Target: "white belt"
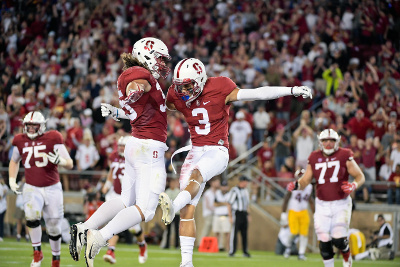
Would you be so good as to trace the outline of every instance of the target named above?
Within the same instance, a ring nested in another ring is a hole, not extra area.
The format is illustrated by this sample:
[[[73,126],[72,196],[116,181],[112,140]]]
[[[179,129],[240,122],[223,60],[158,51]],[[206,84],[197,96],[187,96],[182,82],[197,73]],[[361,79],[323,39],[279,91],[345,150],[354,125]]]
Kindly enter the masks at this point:
[[[174,167],[173,162],[173,158],[176,154],[188,151],[192,149],[192,145],[188,145],[186,146],[181,148],[177,150],[172,154],[171,159],[171,165],[173,170],[176,175],[177,173]]]

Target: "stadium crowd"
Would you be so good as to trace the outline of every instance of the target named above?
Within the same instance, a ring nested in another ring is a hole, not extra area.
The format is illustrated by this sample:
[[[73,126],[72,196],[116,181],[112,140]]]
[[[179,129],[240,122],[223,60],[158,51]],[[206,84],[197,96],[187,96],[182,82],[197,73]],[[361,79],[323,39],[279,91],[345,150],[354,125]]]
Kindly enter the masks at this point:
[[[254,88],[267,85],[275,86],[306,85],[313,88],[314,99],[295,99],[284,97],[276,101],[238,102],[231,107],[231,122],[237,121],[248,126],[231,128],[231,159],[257,143],[265,141],[258,153],[258,167],[269,177],[292,178],[296,169],[305,167],[309,153],[317,147],[316,134],[328,127],[335,129],[342,136],[342,146],[351,148],[368,181],[394,181],[398,195],[394,201],[392,187],[388,191],[388,204],[400,204],[400,178],[393,174],[400,163],[400,23],[400,1],[276,1],[233,1],[210,0],[192,1],[81,1],[56,0],[50,1],[4,1],[1,8],[0,67],[1,76],[0,91],[0,164],[8,166],[13,136],[22,131],[20,119],[30,111],[39,110],[48,118],[47,128],[60,130],[73,160],[78,160],[77,170],[104,170],[107,166],[107,156],[115,149],[118,138],[130,131],[129,120],[115,121],[101,117],[100,102],[106,102],[118,107],[117,79],[122,67],[120,53],[131,52],[133,44],[142,37],[158,37],[168,46],[172,59],[169,63],[171,70],[180,59],[193,56],[205,63],[208,76],[228,76],[241,88]],[[171,113],[168,117],[168,149],[165,160],[168,172],[172,172],[170,158],[174,151],[188,142],[190,138],[186,124],[181,113]],[[86,165],[80,157],[85,153],[95,156]],[[165,80],[160,80],[166,89],[171,83],[172,74]],[[369,202],[368,185],[363,191],[363,200]],[[300,121],[291,127],[285,126],[300,115]],[[78,190],[87,186],[84,182],[70,188]],[[63,179],[64,190],[69,190],[68,177]]]

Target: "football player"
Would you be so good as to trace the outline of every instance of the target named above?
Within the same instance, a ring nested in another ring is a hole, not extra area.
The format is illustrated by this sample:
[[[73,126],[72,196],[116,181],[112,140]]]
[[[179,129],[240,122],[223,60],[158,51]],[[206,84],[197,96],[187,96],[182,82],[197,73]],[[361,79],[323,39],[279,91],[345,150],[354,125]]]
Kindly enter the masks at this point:
[[[343,266],[346,267],[352,265],[348,241],[348,233],[352,209],[352,201],[349,195],[365,182],[365,177],[358,165],[353,158],[353,153],[351,150],[339,147],[340,137],[337,132],[332,129],[324,129],[318,137],[320,149],[312,152],[308,159],[308,164],[304,175],[297,181],[289,183],[287,187],[288,191],[299,190],[304,190],[310,183],[313,177],[316,181],[316,193],[314,223],[316,233],[319,241],[320,251],[325,267],[334,267],[334,258],[333,245],[340,250],[343,257]],[[349,175],[355,178],[351,184],[349,180]]]
[[[107,178],[107,180],[102,189],[102,191],[105,195],[105,200],[108,201],[121,195],[124,174],[125,168],[125,159],[124,154],[125,146],[131,136],[121,136],[118,141],[118,146],[117,151],[114,151],[109,157],[109,163],[110,169]],[[137,239],[137,243],[139,246],[139,255],[138,259],[141,264],[146,262],[147,258],[147,245],[144,238],[144,234],[139,223],[128,230],[133,230]],[[115,248],[118,241],[119,237],[118,235],[114,235],[108,242],[108,248],[107,253],[103,257],[104,260],[112,264],[116,263],[115,254]]]
[[[167,127],[165,97],[157,79],[161,77],[166,78],[170,70],[166,65],[166,60],[170,59],[167,46],[161,41],[155,38],[142,38],[134,44],[132,54],[123,53],[121,57],[124,64],[123,73],[119,76],[117,85],[121,109],[117,108],[105,103],[100,104],[103,117],[110,116],[117,121],[121,118],[129,119],[132,128],[131,137],[126,144],[124,153],[125,157],[125,169],[121,197],[112,199],[104,203],[86,222],[77,224],[71,226],[70,254],[74,260],[78,260],[83,245],[87,242],[86,246],[85,255],[87,266],[93,266],[94,257],[98,254],[100,250],[112,236],[130,228],[143,221],[147,222],[153,219],[158,202],[158,195],[165,190],[166,180],[166,173],[164,161],[164,153],[168,148],[165,143],[167,136]],[[100,231],[96,229],[107,223]]]
[[[226,77],[207,77],[204,64],[200,60],[193,58],[187,58],[180,61],[174,68],[173,85],[169,88],[166,103],[168,109],[180,111],[184,116],[189,127],[193,146],[177,151],[190,150],[181,169],[180,180],[180,192],[173,202],[165,193],[160,194],[159,202],[163,211],[162,221],[166,224],[171,223],[177,210],[181,210],[180,237],[182,260],[181,266],[193,266],[192,260],[193,248],[196,234],[194,218],[195,208],[203,192],[206,182],[226,169],[229,160],[228,149],[228,124],[230,104],[235,101],[268,100],[288,95],[303,96],[304,98],[311,97],[311,91],[307,86],[295,87],[262,87],[254,89],[239,89],[233,81]]]
[[[61,236],[61,222],[64,216],[63,209],[63,197],[62,186],[59,178],[58,165],[68,169],[73,169],[73,162],[65,146],[61,133],[54,130],[45,133],[46,125],[46,121],[43,115],[37,111],[31,111],[23,118],[23,133],[15,136],[12,143],[14,147],[9,165],[9,180],[10,188],[17,194],[21,194],[16,180],[21,160],[25,170],[25,175],[26,181],[22,192],[26,222],[33,248],[33,259],[31,263],[31,267],[35,267],[40,266],[43,259],[43,254],[41,250],[41,240],[42,234],[41,222],[42,211],[46,227],[52,252],[52,267],[60,266]]]
[[[290,230],[291,235],[288,238],[287,244],[291,244],[296,235],[299,235],[299,253],[298,260],[306,260],[305,253],[308,241],[308,233],[310,221],[310,217],[308,211],[308,205],[309,203],[313,213],[315,209],[314,204],[312,196],[311,197],[313,188],[310,183],[304,190],[287,191],[283,201],[281,217],[281,225],[283,226],[288,225]],[[305,173],[305,169],[300,169],[295,172],[295,177],[299,178]],[[284,256],[285,258],[289,258],[291,253],[291,245],[285,249]]]

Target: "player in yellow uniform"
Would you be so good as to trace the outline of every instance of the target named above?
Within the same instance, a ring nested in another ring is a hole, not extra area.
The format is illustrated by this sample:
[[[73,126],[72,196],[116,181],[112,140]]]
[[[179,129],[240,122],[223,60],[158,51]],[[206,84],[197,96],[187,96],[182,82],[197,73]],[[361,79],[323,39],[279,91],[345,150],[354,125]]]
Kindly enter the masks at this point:
[[[353,257],[357,256],[356,255],[361,253],[365,251],[366,249],[366,241],[365,236],[362,232],[357,229],[349,229],[349,244],[352,258]]]
[[[298,260],[306,260],[305,253],[308,241],[308,234],[310,221],[310,217],[308,211],[308,203],[314,213],[315,208],[314,207],[314,202],[311,196],[313,188],[310,183],[304,190],[295,190],[292,192],[288,191],[285,195],[282,208],[281,221],[281,225],[289,225],[289,227],[291,234],[287,243],[287,244],[291,244],[293,239],[296,235],[299,235],[299,253]],[[291,252],[291,248],[287,247],[284,253],[284,257],[287,258],[289,257]],[[295,175],[296,179],[304,174],[304,169],[296,171]]]

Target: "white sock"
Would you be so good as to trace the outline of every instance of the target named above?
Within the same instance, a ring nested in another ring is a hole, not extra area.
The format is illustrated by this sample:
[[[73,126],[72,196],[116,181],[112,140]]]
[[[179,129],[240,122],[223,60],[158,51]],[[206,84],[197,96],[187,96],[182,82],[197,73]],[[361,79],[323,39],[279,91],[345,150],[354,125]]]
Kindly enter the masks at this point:
[[[125,208],[125,206],[122,200],[118,197],[105,202],[99,207],[96,211],[87,221],[83,223],[85,229],[97,229],[103,225],[107,223],[117,215],[121,210]]]
[[[176,212],[180,210],[188,204],[191,200],[191,194],[186,190],[184,190],[180,192],[173,202],[174,211]]]
[[[182,263],[184,264],[188,262],[192,262],[193,249],[194,247],[195,239],[194,237],[180,236],[179,235],[180,240],[181,252],[182,259]]]
[[[41,242],[42,232],[41,226],[37,226],[39,227],[31,228],[28,227],[28,229],[29,233],[32,244],[32,246],[41,246]]]
[[[307,247],[308,240],[308,236],[306,236],[300,235],[299,238],[299,253],[300,255],[304,255]]]
[[[109,240],[113,235],[120,233],[141,222],[142,220],[141,216],[136,206],[130,206],[132,207],[125,208],[120,211],[107,225],[100,230],[100,232],[102,236],[105,240]]]
[[[355,260],[359,260],[369,257],[369,251],[365,251],[365,252],[360,253],[356,255],[355,256]]]
[[[334,267],[334,258],[327,260],[323,260],[324,264],[325,267]]]
[[[61,238],[60,238],[56,241],[49,239],[50,247],[51,245],[52,255],[56,256],[60,255],[61,251]]]

